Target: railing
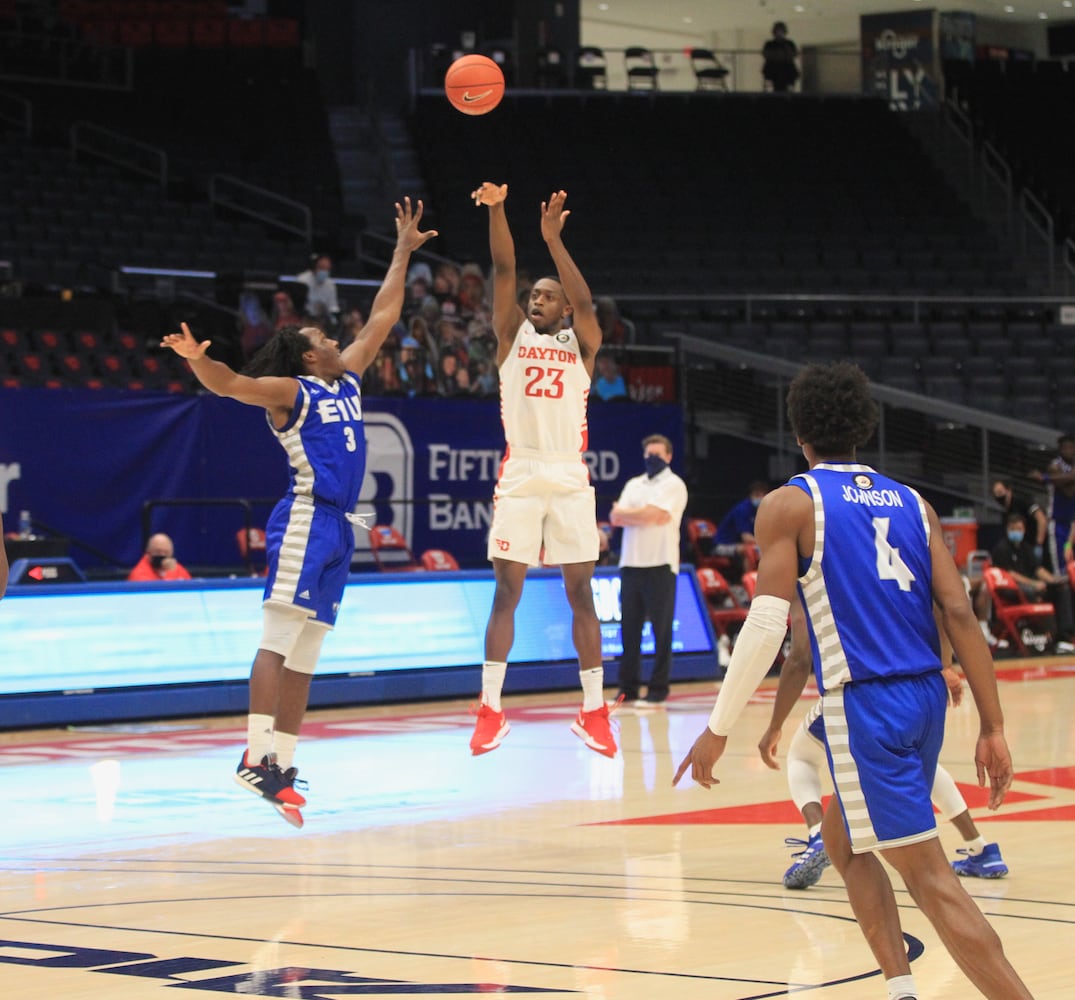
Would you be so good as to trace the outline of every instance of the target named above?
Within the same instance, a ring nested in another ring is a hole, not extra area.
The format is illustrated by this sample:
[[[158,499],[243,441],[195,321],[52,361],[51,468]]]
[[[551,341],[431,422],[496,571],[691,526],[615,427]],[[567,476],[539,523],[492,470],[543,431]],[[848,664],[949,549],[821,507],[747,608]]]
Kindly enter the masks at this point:
[[[1004,223],[1006,232],[1010,235],[1012,226],[1014,192],[1012,171],[997,149],[990,142],[986,141],[982,143],[981,154],[982,176],[982,193],[983,201],[987,202],[989,193],[989,181],[992,180],[1000,190],[1004,205]]]
[[[33,111],[31,102],[23,97],[5,92],[0,92],[0,119],[12,124],[22,131],[27,138],[31,137],[33,129]]]
[[[72,154],[76,156],[80,153],[97,157],[135,173],[152,179],[166,192],[168,183],[168,158],[164,149],[84,121],[79,121],[72,125],[69,132]]]
[[[209,180],[209,199],[212,204],[254,218],[269,226],[301,237],[308,247],[311,243],[313,232],[312,212],[308,206],[232,176],[214,173]]]
[[[1061,249],[1061,261],[1064,272],[1064,286],[1065,292],[1070,294],[1075,283],[1072,279],[1075,278],[1075,241],[1069,238],[1064,243]]]
[[[1055,256],[1054,252],[1055,228],[1054,220],[1045,207],[1028,189],[1024,188],[1020,193],[1022,213],[1021,217],[1021,245],[1025,256],[1028,252],[1028,228],[1037,233],[1044,243],[1049,283],[1047,287],[1052,288],[1055,280]]]
[[[996,517],[990,489],[993,479],[1019,477],[1056,443],[1058,430],[872,383],[872,393],[881,405],[881,419],[874,442],[862,452],[862,460],[871,462],[917,487],[980,507],[980,521]],[[698,431],[729,434],[768,447],[775,453],[771,477],[775,482],[795,472],[801,454],[787,427],[785,409],[787,386],[804,365],[683,334],[665,333],[677,344],[681,357],[682,396],[687,402],[689,424]]]
[[[128,48],[96,46],[84,40],[69,40],[48,35],[19,32],[1,32],[0,47],[6,53],[19,53],[18,57],[0,62],[0,79],[48,83],[55,85],[100,89],[130,91],[133,85],[133,51]]]
[[[801,314],[805,319],[813,309],[823,313],[826,306],[868,307],[873,306],[884,308],[896,314],[893,318],[919,323],[929,317],[931,307],[942,306],[996,307],[1013,310],[1023,306],[1051,310],[1058,316],[1062,306],[1069,305],[1069,298],[1057,296],[1010,296],[870,294],[836,293],[810,294],[778,293],[736,293],[689,296],[677,294],[638,294],[613,290],[612,294],[624,315],[631,317],[630,303],[651,304],[670,303],[695,306],[734,306],[742,319],[750,322],[762,308],[781,307],[783,312]],[[1071,332],[1075,338],[1075,325]]]
[[[243,525],[241,530],[245,530],[249,539],[250,529],[254,526],[251,513],[254,506],[273,506],[278,499],[261,499],[237,497],[225,497],[221,498],[157,498],[144,501],[142,508],[142,527],[143,549],[152,533],[152,519],[154,511],[158,508],[167,507],[191,508],[196,507],[228,507],[239,508],[243,513]],[[253,567],[248,556],[246,560],[248,570],[253,571]]]

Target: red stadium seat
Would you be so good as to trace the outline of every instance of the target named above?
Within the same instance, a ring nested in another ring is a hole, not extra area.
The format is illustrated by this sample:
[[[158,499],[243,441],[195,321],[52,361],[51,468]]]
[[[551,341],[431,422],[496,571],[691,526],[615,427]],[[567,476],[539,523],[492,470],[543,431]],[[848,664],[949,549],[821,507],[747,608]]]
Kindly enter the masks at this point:
[[[718,637],[722,635],[733,638],[747,617],[748,609],[741,603],[734,590],[725,577],[714,567],[697,567],[696,573],[699,584],[707,604],[708,613]]]
[[[370,531],[370,546],[372,555],[379,569],[383,571],[416,571],[422,568],[416,560],[410,547],[403,535],[394,527],[387,525],[375,525]]]
[[[421,562],[422,568],[428,571],[455,571],[459,569],[458,563],[454,556],[446,550],[440,549],[430,549],[423,552],[421,556]]]
[[[264,43],[264,24],[262,20],[254,19],[249,20],[234,18],[228,21],[228,44],[234,48],[260,48]]]
[[[252,575],[265,575],[267,571],[266,560],[266,535],[264,529],[253,526],[249,528],[240,528],[236,533],[236,542],[241,557],[246,564]]]
[[[987,566],[983,571],[983,578],[993,603],[993,612],[999,631],[999,638],[1007,638],[1014,651],[1027,656],[1031,651],[1042,652],[1051,647],[1056,635],[1056,623],[1055,610],[1053,603],[1028,601],[1015,578],[1007,571],[994,566]]]
[[[191,30],[188,22],[181,20],[159,20],[154,23],[154,38],[158,47],[165,48],[186,48],[190,42]]]

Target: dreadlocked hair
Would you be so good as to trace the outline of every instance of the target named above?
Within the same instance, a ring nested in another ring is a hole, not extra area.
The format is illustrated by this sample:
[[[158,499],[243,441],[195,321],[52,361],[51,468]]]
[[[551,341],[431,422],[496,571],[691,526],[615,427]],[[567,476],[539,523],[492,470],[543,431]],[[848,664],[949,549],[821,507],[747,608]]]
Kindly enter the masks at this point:
[[[242,374],[255,378],[264,376],[295,377],[306,374],[307,370],[303,357],[304,352],[311,350],[313,346],[304,330],[297,325],[290,324],[282,327],[259,349],[243,369]]]
[[[801,370],[792,381],[787,398],[787,412],[792,429],[800,441],[811,446],[819,457],[847,456],[870,440],[878,421],[878,407],[870,393],[869,380],[861,368],[851,362],[837,362],[827,365],[812,364]]]

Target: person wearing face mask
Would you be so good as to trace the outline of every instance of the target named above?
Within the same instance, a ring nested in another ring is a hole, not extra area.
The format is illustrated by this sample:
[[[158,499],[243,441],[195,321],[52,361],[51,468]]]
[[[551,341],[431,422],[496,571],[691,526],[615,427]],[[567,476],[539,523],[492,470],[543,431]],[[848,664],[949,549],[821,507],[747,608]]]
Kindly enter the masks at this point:
[[[687,485],[670,468],[673,452],[671,440],[655,433],[642,441],[645,473],[629,480],[611,509],[610,524],[622,529],[620,564],[622,653],[619,665],[619,687],[621,696],[639,708],[658,708],[668,697],[671,666],[676,581],[679,569],[680,525],[687,503]],[[647,620],[651,623],[654,643],[654,659],[645,699],[639,699],[641,678],[641,650],[644,625]]]
[[[755,569],[757,551],[754,533],[754,526],[757,510],[763,498],[769,491],[769,484],[760,480],[749,483],[748,496],[735,505],[718,524],[713,544],[715,552],[731,557],[734,562],[733,576],[737,579],[744,571]]]
[[[1012,514],[1021,514],[1029,530],[1029,540],[1040,563],[1045,563],[1045,546],[1048,538],[1049,518],[1044,508],[1034,497],[1016,491],[1012,482],[1006,479],[995,479],[991,487],[992,495],[1000,507],[1005,520]]]
[[[1021,513],[1013,513],[1006,518],[1005,536],[991,551],[992,564],[1011,573],[1028,599],[1033,602],[1048,601],[1054,605],[1057,623],[1057,639],[1054,652],[1065,654],[1075,652],[1075,624],[1073,620],[1071,591],[1067,576],[1053,573],[1043,565],[1032,541],[1027,536],[1027,522]]]
[[[338,320],[341,311],[338,299],[337,288],[331,276],[333,259],[326,255],[321,255],[316,258],[312,267],[296,276],[296,280],[307,286],[308,292],[304,311],[309,317],[334,323]]]
[[[156,533],[148,539],[144,554],[128,575],[128,580],[137,582],[154,581],[185,580],[191,579],[191,575],[187,570],[174,556],[174,546],[172,540],[166,533]]]

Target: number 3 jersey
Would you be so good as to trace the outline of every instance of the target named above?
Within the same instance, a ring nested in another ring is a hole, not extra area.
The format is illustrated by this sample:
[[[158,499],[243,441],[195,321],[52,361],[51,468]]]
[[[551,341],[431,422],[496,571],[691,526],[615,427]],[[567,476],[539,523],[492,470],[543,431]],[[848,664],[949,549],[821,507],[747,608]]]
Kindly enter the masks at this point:
[[[801,560],[799,586],[810,629],[817,683],[823,693],[848,682],[920,674],[940,669],[939,642],[933,611],[930,530],[925,505],[918,493],[862,464],[820,464],[788,481],[811,496],[814,505],[815,549],[810,560]]]
[[[500,367],[501,412],[508,449],[505,457],[522,452],[541,452],[544,459],[577,458],[587,449],[588,435],[586,411],[591,379],[583,360],[575,331],[566,328],[554,334],[539,334],[528,319],[520,325],[510,353]]]

